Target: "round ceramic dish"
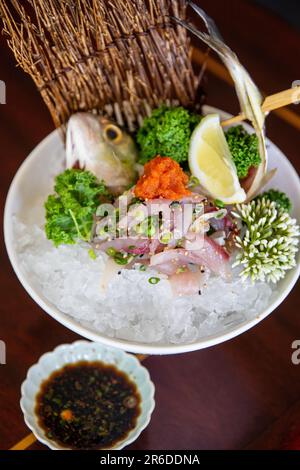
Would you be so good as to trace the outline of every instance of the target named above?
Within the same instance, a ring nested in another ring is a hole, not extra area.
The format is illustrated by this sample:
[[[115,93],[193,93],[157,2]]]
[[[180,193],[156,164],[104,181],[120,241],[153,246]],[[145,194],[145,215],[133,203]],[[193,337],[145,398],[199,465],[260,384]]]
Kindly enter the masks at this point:
[[[151,380],[148,372],[133,355],[128,354],[121,350],[86,341],[78,341],[71,344],[66,344],[59,346],[52,351],[42,355],[38,362],[29,369],[26,378],[21,387],[21,397],[20,404],[24,415],[24,419],[26,423],[38,440],[53,450],[68,450],[55,442],[47,438],[43,429],[39,426],[37,417],[35,413],[35,402],[37,393],[39,392],[41,383],[50,376],[52,372],[61,368],[68,364],[75,363],[79,361],[102,361],[103,363],[116,366],[120,370],[126,373],[131,380],[136,384],[141,397],[141,412],[138,418],[136,426],[128,435],[126,438],[118,442],[115,446],[109,449],[117,450],[121,449],[128,445],[137,439],[140,434],[149,424],[152,412],[155,406],[154,395],[154,386]]]
[[[204,336],[192,343],[169,344],[154,344],[143,342],[128,341],[117,338],[112,338],[100,333],[87,325],[83,325],[60,310],[45,298],[40,289],[31,278],[29,273],[24,272],[20,264],[16,248],[18,242],[15,238],[13,227],[13,216],[25,215],[29,222],[33,222],[35,216],[32,212],[33,201],[37,198],[45,199],[52,192],[54,176],[62,170],[65,156],[63,145],[58,131],[54,131],[35,148],[20,167],[12,183],[7,197],[4,220],[4,230],[6,246],[11,263],[22,285],[41,308],[66,327],[88,339],[136,353],[157,354],[172,354],[193,351],[221,343],[242,333],[257,324],[278,307],[287,296],[298,279],[300,270],[299,253],[297,260],[297,266],[292,270],[288,271],[284,279],[278,283],[276,292],[266,309],[258,312],[253,318],[237,321],[233,324],[220,326],[218,333],[208,336]],[[287,158],[273,143],[268,140],[269,170],[275,167],[279,170],[268,186],[284,190],[293,202],[293,215],[300,222],[300,180],[295,170]],[[206,106],[204,110],[205,114],[216,112],[224,119],[231,116],[222,111]],[[246,128],[251,129],[247,124]]]

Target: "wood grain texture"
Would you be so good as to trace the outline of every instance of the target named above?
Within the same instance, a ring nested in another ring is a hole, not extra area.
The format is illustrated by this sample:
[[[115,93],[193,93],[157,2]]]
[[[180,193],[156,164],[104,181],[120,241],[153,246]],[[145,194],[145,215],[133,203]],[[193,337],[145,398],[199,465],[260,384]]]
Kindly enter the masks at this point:
[[[291,422],[300,417],[300,367],[291,364],[291,342],[300,336],[300,292],[297,286],[285,302],[270,316],[253,329],[230,341],[212,348],[188,354],[164,357],[154,356],[146,358],[145,363],[156,386],[156,407],[150,425],[130,448],[135,449],[215,449],[280,448]],[[0,367],[0,449],[8,449],[28,434],[19,406],[20,386],[29,367],[45,352],[64,342],[72,342],[79,337],[59,324],[42,311],[29,297],[19,283],[10,266],[1,236],[0,255],[1,268],[0,273],[1,298],[0,311],[0,338],[7,344],[7,364]],[[268,94],[290,87],[292,82],[300,78],[299,64],[294,58],[299,46],[300,34],[267,11],[244,0],[232,0],[228,2],[201,0],[201,5],[216,21],[226,41],[234,49],[262,89]],[[0,142],[2,170],[0,174],[0,205],[2,215],[6,193],[15,172],[30,150],[52,130],[51,119],[32,83],[21,71],[15,68],[13,59],[2,39],[0,45],[0,79],[5,81],[7,86],[7,105],[0,105]],[[268,135],[287,155],[295,167],[300,171],[300,131],[273,114],[267,121]],[[239,111],[234,91],[230,84],[209,73],[206,88],[209,103],[235,114]],[[31,449],[46,449],[43,445],[35,442]],[[292,110],[298,114],[298,108],[293,105]]]
[[[287,90],[284,90],[275,94],[267,96],[262,103],[261,108],[263,112],[267,115],[272,111],[277,111],[292,104],[296,104],[299,100],[299,93],[300,87],[294,88],[294,87]],[[222,127],[224,127],[238,124],[247,119],[245,113],[241,113],[236,116],[232,117],[221,122]],[[209,70],[209,63],[208,68]],[[298,121],[298,115],[297,118]]]

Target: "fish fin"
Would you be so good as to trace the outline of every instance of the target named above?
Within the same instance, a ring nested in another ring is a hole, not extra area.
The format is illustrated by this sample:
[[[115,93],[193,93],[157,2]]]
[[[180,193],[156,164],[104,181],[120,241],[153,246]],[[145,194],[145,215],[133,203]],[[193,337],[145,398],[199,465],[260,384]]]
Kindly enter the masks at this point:
[[[248,196],[246,202],[253,199],[254,198],[260,193],[262,189],[266,184],[270,182],[270,180],[274,177],[277,172],[277,168],[273,168],[273,169],[266,173],[262,178],[260,182],[259,187],[256,188],[255,192],[254,192]]]

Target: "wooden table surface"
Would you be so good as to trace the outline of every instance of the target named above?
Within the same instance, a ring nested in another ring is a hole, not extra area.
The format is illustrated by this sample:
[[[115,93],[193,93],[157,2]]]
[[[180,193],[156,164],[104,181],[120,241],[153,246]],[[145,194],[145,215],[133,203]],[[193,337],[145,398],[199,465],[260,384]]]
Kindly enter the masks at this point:
[[[300,367],[291,363],[291,343],[300,336],[300,293],[297,285],[284,303],[259,325],[235,339],[211,348],[188,354],[161,357],[157,356],[148,357],[144,362],[156,386],[156,407],[150,425],[130,449],[213,449],[280,448],[291,432],[300,422]],[[0,339],[6,342],[8,364],[0,366],[0,449],[8,449],[28,434],[19,405],[20,387],[28,368],[45,352],[62,343],[75,341],[78,337],[44,313],[31,299],[19,283],[10,265],[1,236],[1,268]],[[221,1],[201,0],[201,5],[215,19],[227,42],[238,54],[263,91],[269,94],[290,87],[292,82],[300,78],[299,59],[300,33],[267,11],[251,2],[240,0]],[[0,181],[1,207],[3,211],[6,194],[10,183],[20,164],[37,143],[54,128],[47,111],[30,79],[14,66],[14,59],[2,39],[0,45],[0,79],[7,83],[7,105],[0,105],[0,141],[1,163]],[[290,112],[270,116],[268,120],[268,135],[286,154],[295,167],[300,170],[300,111],[295,105]],[[211,60],[208,71],[207,102],[231,112],[238,112],[238,107],[233,88],[224,69]],[[34,443],[30,449],[47,449],[42,444]]]

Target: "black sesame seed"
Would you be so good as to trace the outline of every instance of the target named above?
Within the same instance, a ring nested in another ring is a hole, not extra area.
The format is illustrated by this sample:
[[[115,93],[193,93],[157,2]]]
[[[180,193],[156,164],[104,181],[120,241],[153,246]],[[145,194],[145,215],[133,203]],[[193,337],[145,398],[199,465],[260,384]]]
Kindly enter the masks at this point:
[[[121,271],[117,271],[119,272],[116,274],[120,275],[121,273]]]
[[[200,289],[198,292],[199,295],[202,295],[202,293]]]

